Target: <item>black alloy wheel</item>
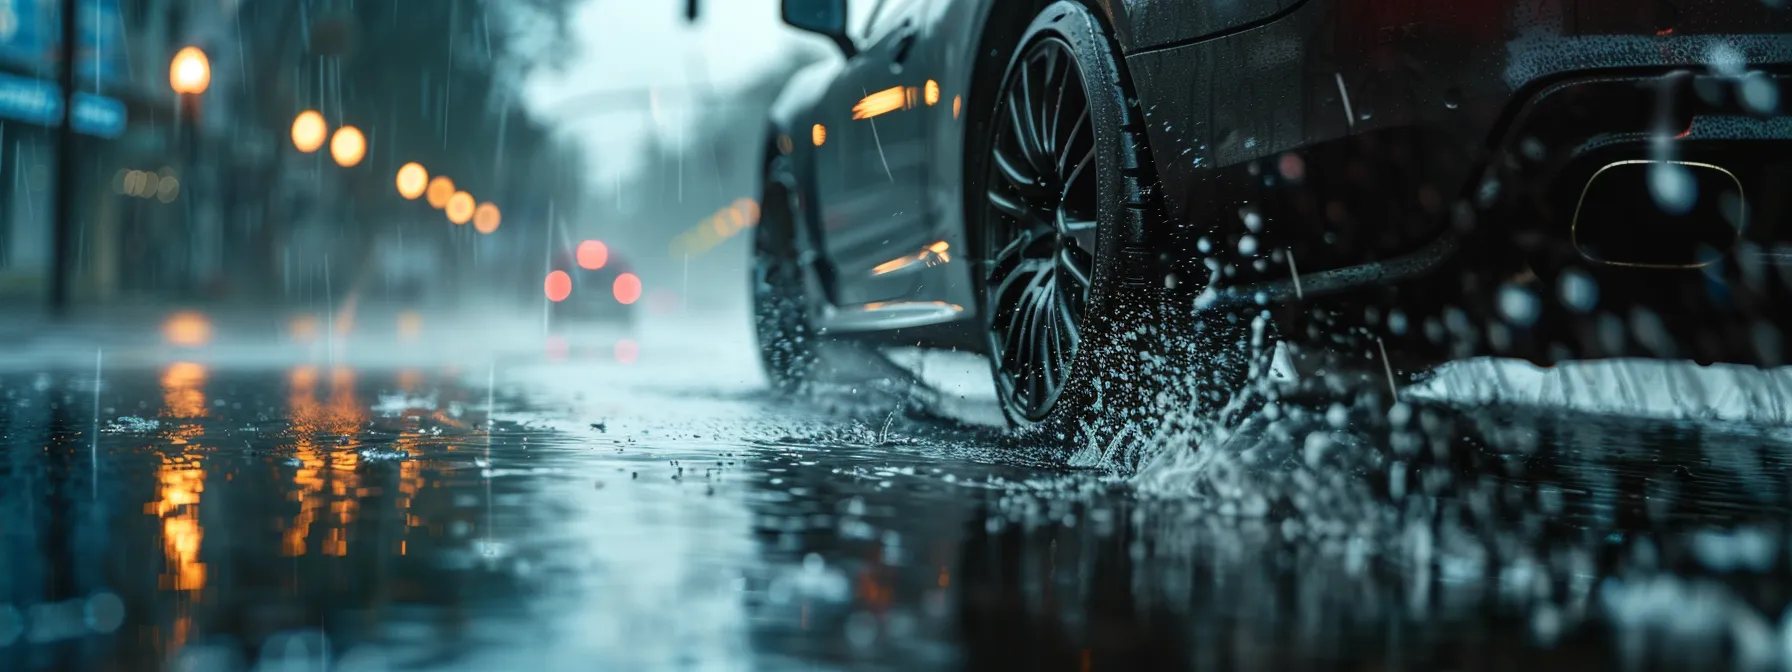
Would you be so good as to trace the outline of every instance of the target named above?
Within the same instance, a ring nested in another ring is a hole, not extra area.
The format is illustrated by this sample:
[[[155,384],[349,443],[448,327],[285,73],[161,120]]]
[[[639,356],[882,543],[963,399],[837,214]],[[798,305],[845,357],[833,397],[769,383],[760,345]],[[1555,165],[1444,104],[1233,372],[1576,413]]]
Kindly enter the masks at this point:
[[[758,225],[753,228],[753,261],[750,280],[756,335],[763,371],[773,390],[782,393],[798,393],[809,381],[816,359],[817,334],[812,324],[802,268],[797,259],[795,218],[801,210],[794,205],[794,181],[784,158],[769,161],[761,196],[763,211]]]
[[[1035,438],[1071,450],[1095,449],[1118,466],[1131,462],[1150,435],[1189,430],[1209,424],[1260,368],[1268,336],[1257,339],[1251,315],[1225,310],[1195,310],[1199,282],[1166,283],[1166,261],[1183,248],[1164,213],[1142,114],[1130,95],[1118,49],[1101,20],[1084,3],[1062,0],[1043,8],[1023,34],[995,94],[973,122],[980,146],[967,155],[966,217],[981,265],[981,311],[996,389],[1006,417]]]
[[[1098,240],[1096,142],[1083,76],[1069,44],[1055,37],[1045,37],[1030,44],[1010,70],[999,96],[989,155],[985,214],[986,282],[990,345],[1000,395],[1010,414],[1033,424],[1046,419],[1069,382],[1094,282]]]

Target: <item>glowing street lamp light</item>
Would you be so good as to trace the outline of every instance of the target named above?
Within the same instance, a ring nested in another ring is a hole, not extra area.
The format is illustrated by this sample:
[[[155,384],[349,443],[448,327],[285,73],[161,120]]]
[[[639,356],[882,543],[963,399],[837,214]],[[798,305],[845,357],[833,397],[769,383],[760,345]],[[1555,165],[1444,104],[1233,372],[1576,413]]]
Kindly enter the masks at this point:
[[[479,204],[473,213],[473,222],[476,230],[483,234],[490,234],[499,228],[501,220],[501,213],[498,207],[488,202]]]
[[[466,192],[462,191],[453,194],[448,200],[446,207],[446,214],[450,221],[457,225],[465,224],[473,217],[475,209],[475,202],[472,196]]]
[[[437,209],[445,209],[457,190],[454,183],[449,177],[437,175],[429,183],[426,193],[428,204]]]
[[[415,200],[423,195],[429,182],[428,172],[424,167],[415,162],[409,162],[400,168],[396,176],[396,187],[400,194],[408,200]]]
[[[312,153],[322,147],[328,135],[328,126],[322,115],[314,110],[306,110],[296,116],[291,129],[291,135],[295,148],[304,153]]]
[[[358,165],[364,157],[367,149],[365,136],[355,126],[343,126],[334,133],[331,140],[331,154],[335,161],[341,166],[346,168]]]
[[[205,53],[196,47],[189,46],[182,49],[174,56],[170,69],[170,85],[176,93],[191,95],[202,94],[209,86],[212,73]]]

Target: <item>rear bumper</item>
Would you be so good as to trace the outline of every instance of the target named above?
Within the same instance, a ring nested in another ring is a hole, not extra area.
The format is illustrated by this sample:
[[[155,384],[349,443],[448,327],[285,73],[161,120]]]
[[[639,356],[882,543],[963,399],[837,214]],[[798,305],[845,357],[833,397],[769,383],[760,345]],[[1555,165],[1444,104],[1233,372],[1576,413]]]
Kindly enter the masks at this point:
[[[1212,306],[1274,306],[1279,327],[1298,340],[1332,340],[1329,346],[1364,347],[1349,329],[1363,326],[1388,349],[1423,363],[1490,354],[1540,362],[1636,356],[1777,366],[1789,363],[1785,340],[1792,332],[1792,180],[1792,119],[1768,91],[1792,90],[1792,75],[1759,69],[1746,75],[1632,71],[1561,80],[1516,104],[1503,132],[1490,143],[1488,158],[1448,208],[1439,233],[1419,249],[1371,263],[1229,284],[1215,293]],[[1301,258],[1302,240],[1268,253],[1279,268],[1298,268],[1314,256]],[[1669,228],[1649,228],[1648,214],[1683,205],[1687,215],[1666,218]],[[1631,169],[1635,183],[1594,188],[1592,183]],[[1706,170],[1714,179],[1696,182],[1687,167]],[[1725,236],[1693,235],[1713,227]]]
[[[1368,326],[1384,346],[1424,362],[1494,353],[1540,362],[1635,355],[1774,365],[1787,363],[1782,339],[1792,335],[1792,164],[1792,79],[1792,13],[1747,3],[1761,18],[1706,13],[1653,35],[1647,22],[1610,26],[1611,34],[1524,22],[1518,9],[1501,9],[1504,22],[1490,29],[1422,27],[1366,40],[1343,12],[1354,0],[1317,0],[1274,23],[1222,39],[1129,55],[1174,227],[1168,271],[1198,287],[1213,287],[1201,307],[1274,308],[1280,329],[1298,340],[1333,339],[1347,327]],[[1578,201],[1593,173],[1620,161],[1707,163],[1732,169],[1750,212],[1747,231],[1697,268],[1643,268],[1602,263],[1575,242]]]

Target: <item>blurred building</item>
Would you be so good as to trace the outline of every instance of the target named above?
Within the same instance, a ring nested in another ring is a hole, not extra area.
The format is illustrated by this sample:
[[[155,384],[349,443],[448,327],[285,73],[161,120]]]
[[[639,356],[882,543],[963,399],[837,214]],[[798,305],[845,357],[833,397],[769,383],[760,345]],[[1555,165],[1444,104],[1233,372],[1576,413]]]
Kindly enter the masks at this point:
[[[571,2],[491,3],[463,0],[422,3],[267,0],[80,0],[77,84],[73,250],[66,266],[79,303],[150,305],[174,302],[237,301],[252,304],[324,304],[346,292],[419,301],[417,287],[515,294],[540,283],[533,273],[548,244],[550,212],[563,217],[578,199],[580,165],[524,111],[511,104],[515,73],[502,20],[513,7],[556,9]],[[57,169],[61,0],[0,0],[0,304],[41,304],[51,280]],[[453,178],[459,188],[503,211],[501,230],[480,232],[450,223],[443,210],[399,196],[392,183],[398,166],[414,161]],[[289,134],[295,115],[310,109],[323,114],[331,131],[354,124],[367,138],[365,155],[343,167],[333,160],[328,146],[309,152],[296,149]],[[170,61],[188,45],[208,55],[210,86],[202,95],[179,97],[170,85]]]

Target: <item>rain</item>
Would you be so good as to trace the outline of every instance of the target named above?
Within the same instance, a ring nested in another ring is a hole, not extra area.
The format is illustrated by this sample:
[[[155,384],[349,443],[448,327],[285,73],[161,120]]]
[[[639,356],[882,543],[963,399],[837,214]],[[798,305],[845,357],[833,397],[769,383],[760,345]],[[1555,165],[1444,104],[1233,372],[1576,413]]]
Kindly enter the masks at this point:
[[[1436,9],[1348,3],[987,0],[0,0],[0,670],[1065,670],[1450,669],[1792,670],[1792,209],[1784,184],[1792,169],[1792,8],[1777,0],[1484,2]]]

